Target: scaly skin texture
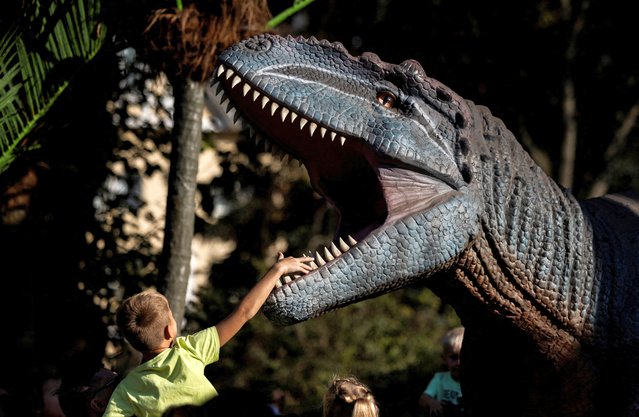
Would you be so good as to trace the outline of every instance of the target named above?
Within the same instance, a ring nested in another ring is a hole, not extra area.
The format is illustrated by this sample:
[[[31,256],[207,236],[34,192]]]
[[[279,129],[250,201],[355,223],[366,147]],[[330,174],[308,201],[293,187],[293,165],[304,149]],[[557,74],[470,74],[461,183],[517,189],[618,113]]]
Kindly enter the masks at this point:
[[[313,187],[341,212],[334,248],[315,255],[320,267],[273,290],[263,310],[271,320],[286,326],[368,298],[375,297],[421,280],[454,307],[467,330],[462,351],[462,387],[467,411],[474,416],[633,416],[639,407],[639,264],[639,197],[635,194],[615,195],[579,202],[542,172],[499,119],[428,76],[417,62],[409,60],[397,65],[385,63],[372,53],[353,58],[339,43],[261,34],[233,46],[221,54],[216,80],[230,106],[252,126],[253,133],[305,164]]]

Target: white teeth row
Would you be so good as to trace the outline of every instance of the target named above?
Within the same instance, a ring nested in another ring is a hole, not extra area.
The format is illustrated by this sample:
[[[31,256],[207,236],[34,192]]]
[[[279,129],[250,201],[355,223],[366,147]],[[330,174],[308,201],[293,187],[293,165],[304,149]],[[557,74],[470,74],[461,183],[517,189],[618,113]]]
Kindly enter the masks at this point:
[[[315,261],[308,262],[314,271],[328,262],[332,261],[346,252],[358,242],[349,235],[347,238],[348,242],[347,244],[341,237],[338,242],[340,248],[331,241],[330,247],[324,247],[323,250],[324,255],[322,256],[319,251],[315,251]],[[303,275],[295,275],[292,277],[287,275],[280,278],[280,280],[276,282],[275,287],[278,288],[285,284],[287,284],[302,276]],[[307,256],[305,253],[303,256]]]
[[[217,70],[216,74],[219,79],[223,76],[228,80],[231,79],[231,87],[232,89],[239,85],[241,86],[243,95],[246,96],[250,93],[254,102],[261,98],[260,104],[264,110],[268,105],[271,116],[275,117],[277,110],[279,110],[279,116],[283,124],[287,119],[292,123],[297,122],[300,130],[303,130],[308,124],[308,130],[311,138],[317,130],[322,138],[330,137],[331,141],[339,140],[342,146],[347,142],[345,137],[318,125],[317,123],[310,121],[297,113],[273,101],[268,97],[257,90],[253,89],[249,84],[244,82],[232,69],[220,65]],[[221,86],[217,81],[214,86],[217,94],[221,90]],[[222,105],[229,98],[223,95],[221,101]],[[231,103],[227,107],[227,114],[233,109]],[[239,116],[236,111],[233,117],[236,122]]]

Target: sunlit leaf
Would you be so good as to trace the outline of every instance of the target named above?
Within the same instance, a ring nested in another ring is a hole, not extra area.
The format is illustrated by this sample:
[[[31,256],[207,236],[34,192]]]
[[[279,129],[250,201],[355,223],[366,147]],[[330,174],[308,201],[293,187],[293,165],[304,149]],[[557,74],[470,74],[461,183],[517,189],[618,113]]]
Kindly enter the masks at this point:
[[[292,5],[271,19],[267,24],[268,29],[274,28],[280,24],[294,14],[297,13],[310,4],[315,0],[295,0]]]
[[[0,34],[0,172],[4,171],[17,156],[25,138],[38,123],[54,103],[83,64],[91,60],[99,50],[105,40],[105,31],[101,19],[102,5],[100,0],[48,0],[42,1],[32,0],[23,7],[25,15],[4,33]]]

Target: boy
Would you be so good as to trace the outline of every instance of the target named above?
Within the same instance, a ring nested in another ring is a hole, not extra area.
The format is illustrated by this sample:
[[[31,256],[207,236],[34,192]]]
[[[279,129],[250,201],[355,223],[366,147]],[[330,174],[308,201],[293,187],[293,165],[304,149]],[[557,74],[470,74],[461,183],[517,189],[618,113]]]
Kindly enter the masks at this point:
[[[104,413],[104,417],[160,417],[165,410],[172,406],[186,404],[201,405],[216,396],[217,392],[204,374],[205,366],[218,360],[220,348],[230,340],[248,320],[255,316],[281,276],[298,272],[307,274],[312,268],[306,263],[314,260],[310,257],[285,257],[279,252],[278,260],[257,284],[251,289],[232,313],[216,325],[185,337],[177,337],[177,325],[165,297],[154,291],[144,291],[125,300],[118,310],[117,315],[118,326],[126,339],[134,348],[142,353],[142,363],[128,374],[117,386]]]
[[[442,359],[448,370],[445,372],[436,372],[426,389],[420,397],[419,402],[420,407],[427,409],[430,416],[456,416],[462,414],[460,404],[462,395],[459,381],[460,375],[460,353],[464,331],[464,327],[457,327],[447,332],[444,337],[442,342],[443,348]]]

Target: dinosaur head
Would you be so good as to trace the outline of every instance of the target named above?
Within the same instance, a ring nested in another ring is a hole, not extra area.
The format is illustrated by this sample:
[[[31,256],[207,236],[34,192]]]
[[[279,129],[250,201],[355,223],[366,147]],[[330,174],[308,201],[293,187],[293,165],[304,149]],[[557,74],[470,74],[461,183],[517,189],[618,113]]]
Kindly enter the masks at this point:
[[[462,99],[435,80],[428,78],[417,61],[406,61],[398,65],[385,63],[372,53],[353,58],[340,43],[264,34],[243,41],[222,52],[214,81],[231,108],[249,124],[254,134],[301,162],[307,169],[313,188],[340,212],[340,220],[334,241],[324,251],[316,253],[317,270],[295,279],[288,278],[270,294],[263,311],[274,322],[285,325],[309,319],[325,312],[402,287],[447,268],[469,243],[479,226],[476,208],[468,194],[472,177],[467,165],[470,111]]]

